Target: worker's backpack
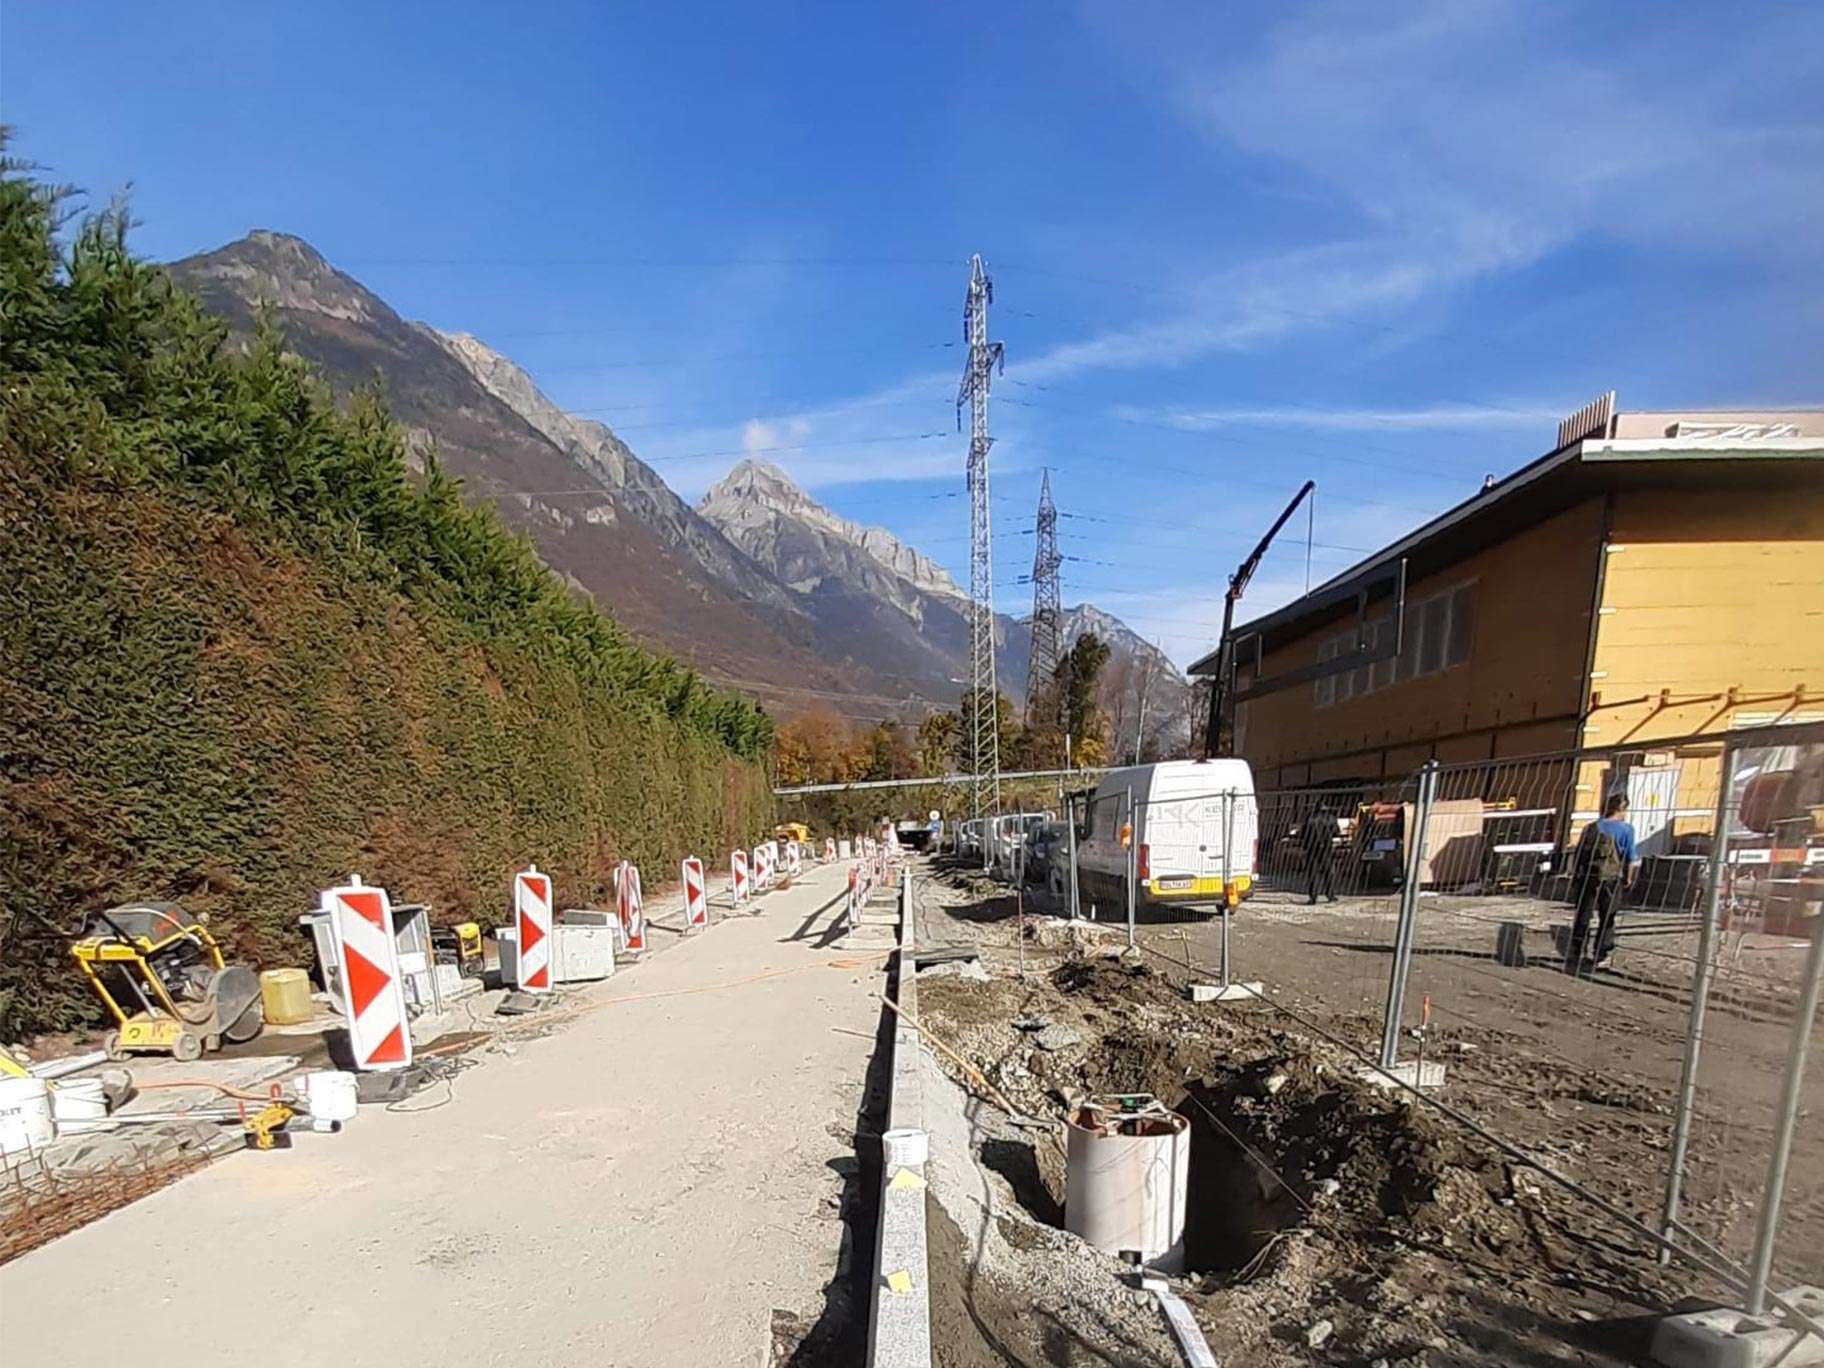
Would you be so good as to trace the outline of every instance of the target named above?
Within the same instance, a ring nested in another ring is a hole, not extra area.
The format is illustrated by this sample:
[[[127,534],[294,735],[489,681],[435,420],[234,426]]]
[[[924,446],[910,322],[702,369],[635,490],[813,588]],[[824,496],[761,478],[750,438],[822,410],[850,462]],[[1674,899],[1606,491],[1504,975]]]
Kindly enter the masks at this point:
[[[1577,851],[1577,869],[1581,877],[1609,881],[1620,879],[1625,871],[1619,847],[1613,834],[1593,821],[1582,833]]]

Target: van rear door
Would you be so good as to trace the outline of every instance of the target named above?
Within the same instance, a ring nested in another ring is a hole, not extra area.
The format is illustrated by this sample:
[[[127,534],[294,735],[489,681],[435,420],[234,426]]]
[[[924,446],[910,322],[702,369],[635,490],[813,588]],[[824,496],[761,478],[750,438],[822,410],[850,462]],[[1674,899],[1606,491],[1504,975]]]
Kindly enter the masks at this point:
[[[1196,786],[1155,784],[1145,815],[1142,838],[1148,846],[1148,868],[1164,893],[1179,887],[1189,890],[1195,880],[1220,876],[1221,796],[1199,791]]]

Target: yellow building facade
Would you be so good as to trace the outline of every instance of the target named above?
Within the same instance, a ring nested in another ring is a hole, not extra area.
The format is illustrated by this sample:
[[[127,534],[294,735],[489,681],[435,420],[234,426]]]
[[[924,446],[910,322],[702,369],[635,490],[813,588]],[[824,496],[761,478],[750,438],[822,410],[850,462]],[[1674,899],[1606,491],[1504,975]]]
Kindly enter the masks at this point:
[[[1692,811],[1715,786],[1716,746],[1662,756],[1653,743],[1751,725],[1824,719],[1824,413],[1614,413],[1611,406],[1593,415],[1591,428],[1303,597],[1236,630],[1234,749],[1251,762],[1260,788],[1380,784],[1410,773],[1425,761],[1484,762],[1491,775],[1528,757],[1583,748],[1640,746],[1631,763],[1664,775],[1667,816]],[[1394,650],[1396,603],[1390,576],[1404,567],[1404,625]],[[1607,778],[1594,766],[1577,781],[1593,807]],[[1191,673],[1216,674],[1220,653],[1213,650]],[[1365,604],[1351,591],[1375,587]]]

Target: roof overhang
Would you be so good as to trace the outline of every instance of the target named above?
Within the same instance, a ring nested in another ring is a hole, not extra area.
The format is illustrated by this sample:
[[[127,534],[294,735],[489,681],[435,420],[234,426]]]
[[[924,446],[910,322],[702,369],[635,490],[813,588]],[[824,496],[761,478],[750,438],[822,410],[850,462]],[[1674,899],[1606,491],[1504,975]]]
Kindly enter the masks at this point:
[[[1476,549],[1505,538],[1588,497],[1625,483],[1637,485],[1648,477],[1647,465],[1655,482],[1674,485],[1718,473],[1718,463],[1728,463],[1730,472],[1756,464],[1782,471],[1802,461],[1824,461],[1824,436],[1743,439],[1722,437],[1612,439],[1588,437],[1539,458],[1284,606],[1235,628],[1236,635],[1260,634],[1264,650],[1346,613],[1353,598],[1352,587],[1401,558],[1409,558],[1413,580]],[[1190,677],[1207,677],[1217,672],[1221,644],[1188,667]]]

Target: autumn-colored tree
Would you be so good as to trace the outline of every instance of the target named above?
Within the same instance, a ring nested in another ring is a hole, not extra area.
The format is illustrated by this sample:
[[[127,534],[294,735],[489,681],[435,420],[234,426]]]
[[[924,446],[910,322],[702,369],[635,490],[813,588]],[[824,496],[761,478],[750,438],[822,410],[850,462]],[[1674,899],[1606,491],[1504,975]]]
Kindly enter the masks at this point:
[[[959,714],[952,712],[934,712],[921,721],[918,730],[918,774],[934,776],[950,772],[956,757],[960,724]]]

